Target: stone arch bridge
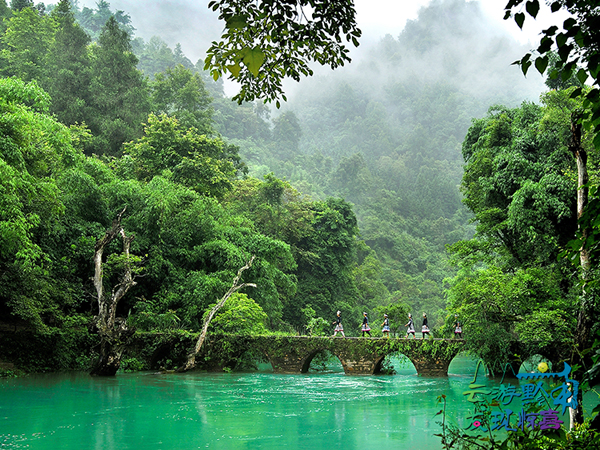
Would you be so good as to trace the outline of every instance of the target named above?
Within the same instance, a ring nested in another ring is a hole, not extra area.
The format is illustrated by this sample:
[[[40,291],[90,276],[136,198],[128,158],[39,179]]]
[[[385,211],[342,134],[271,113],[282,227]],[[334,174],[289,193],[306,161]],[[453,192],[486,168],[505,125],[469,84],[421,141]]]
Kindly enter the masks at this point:
[[[307,372],[314,357],[319,353],[327,350],[339,359],[346,375],[367,375],[379,373],[383,361],[388,354],[400,353],[409,358],[420,375],[435,376],[447,376],[449,366],[452,360],[464,347],[464,340],[431,339],[361,338],[350,337],[344,338],[296,336],[257,336],[235,335],[212,335],[207,338],[203,352],[196,361],[204,361],[203,368],[209,370],[221,370],[234,367],[243,355],[250,352],[269,361],[275,373],[286,374],[298,374]],[[183,361],[185,357],[183,349],[187,350],[193,346],[193,339],[186,342],[165,339],[162,343],[156,346],[149,361],[151,367],[158,368],[156,362],[167,355],[174,361]]]
[[[415,367],[419,375],[434,376],[447,376],[450,363],[457,354],[465,348],[465,341],[452,339],[429,339],[379,338],[286,336],[208,335],[201,355],[196,359],[201,369],[212,371],[234,369],[245,354],[249,353],[253,356],[269,361],[275,373],[288,374],[298,374],[307,372],[314,357],[319,353],[327,350],[339,359],[346,374],[367,375],[379,373],[384,359],[387,355],[399,353],[409,358]],[[127,352],[138,358],[146,360],[150,368],[159,369],[162,361],[169,359],[178,366],[183,365],[189,350],[193,347],[198,335],[189,333],[179,334],[136,333]],[[513,376],[517,374],[522,363],[530,356],[538,354],[550,361],[553,366],[560,367],[560,363],[568,358],[569,348],[557,342],[549,346],[528,344],[516,341],[511,343],[508,360],[496,364],[497,375]]]

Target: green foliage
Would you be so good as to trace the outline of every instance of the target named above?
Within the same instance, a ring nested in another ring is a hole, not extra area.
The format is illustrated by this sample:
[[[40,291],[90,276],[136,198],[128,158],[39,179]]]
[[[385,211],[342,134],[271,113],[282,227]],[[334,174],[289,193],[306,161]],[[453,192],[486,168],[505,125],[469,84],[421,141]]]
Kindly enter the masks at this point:
[[[150,109],[149,95],[146,81],[136,67],[138,60],[132,52],[130,36],[120,28],[115,18],[111,16],[102,29],[97,45],[91,46],[92,62],[91,68],[93,74],[91,82],[91,89],[94,95],[90,100],[90,106],[92,110],[88,124],[93,134],[92,140],[88,152],[99,154],[119,155],[123,143],[141,136],[142,122],[147,116]]]
[[[354,5],[346,2],[333,4],[327,1],[301,0],[290,2],[275,0],[262,0],[256,4],[243,0],[214,0],[209,3],[209,8],[219,12],[219,18],[225,21],[225,29],[220,42],[213,42],[205,62],[205,70],[209,69],[215,80],[227,73],[241,85],[241,90],[233,99],[240,103],[260,98],[270,101],[275,100],[279,108],[279,98],[286,99],[282,89],[282,79],[289,77],[299,82],[301,75],[313,75],[309,63],[314,61],[335,68],[349,61],[348,50],[342,43],[342,38],[356,46],[361,33],[356,24]]]
[[[574,170],[574,160],[567,148],[568,141],[564,122],[551,114],[553,105],[544,108],[531,104],[523,104],[521,108],[510,110],[500,107],[490,109],[488,117],[474,122],[463,144],[463,154],[466,163],[461,189],[465,197],[465,204],[473,211],[478,222],[477,231],[479,236],[498,242],[497,236],[502,234],[501,250],[512,257],[511,264],[521,265],[533,263],[544,264],[555,260],[560,247],[570,240],[576,229],[575,205],[576,200],[574,180],[565,174]]]
[[[3,45],[0,54],[0,59],[5,61],[5,66],[1,73],[4,76],[15,76],[20,78],[24,81],[40,80],[43,74],[47,55],[53,40],[56,24],[52,18],[40,14],[32,8],[27,7],[16,10],[8,21],[7,29],[0,38]]]
[[[125,372],[136,372],[144,370],[147,370],[145,363],[135,358],[125,358],[121,360],[121,364],[120,368]]]
[[[179,64],[172,67],[167,67],[164,72],[156,73],[154,80],[151,84],[153,105],[157,114],[166,114],[176,118],[186,128],[195,127],[200,134],[212,134],[212,115],[213,111],[210,105],[212,100],[199,74]]]
[[[158,72],[165,72],[168,67],[172,69],[180,65],[188,69],[195,67],[188,58],[183,54],[180,44],[177,44],[174,50],[171,50],[165,42],[157,36],[153,36],[148,42],[144,42],[142,38],[136,38],[133,43],[134,49],[139,59],[138,68],[146,75],[153,79]]]
[[[266,334],[267,330],[266,326],[268,317],[263,310],[253,299],[242,293],[234,293],[217,313],[214,317],[209,327],[210,332],[222,334],[240,334],[257,335]],[[211,304],[207,309],[206,316],[215,304]]]
[[[175,182],[208,196],[221,197],[232,187],[232,182],[236,174],[235,168],[226,151],[226,145],[219,138],[209,138],[200,134],[196,128],[187,128],[176,119],[165,115],[157,116],[151,114],[145,127],[143,137],[134,142],[126,143],[124,151],[125,155],[130,157],[132,161],[124,160],[126,164],[133,166],[134,175],[141,181],[149,181],[155,176],[166,175]]]
[[[301,313],[303,314],[306,325],[306,331],[309,336],[325,336],[329,334],[327,331],[330,325],[328,321],[321,317],[316,317],[316,313],[314,309],[309,305],[305,306],[307,307],[301,309]]]
[[[60,291],[54,290],[49,271],[50,253],[39,244],[45,226],[57,219],[65,209],[59,197],[56,176],[76,160],[76,152],[71,145],[69,130],[47,114],[48,98],[35,82],[25,83],[16,79],[0,79],[0,128],[2,136],[0,140],[0,189],[2,193],[0,200],[0,263],[3,267],[0,283],[0,295],[3,311],[26,321],[41,330],[45,327],[42,317],[47,315],[54,317],[60,315],[57,300],[61,296]]]

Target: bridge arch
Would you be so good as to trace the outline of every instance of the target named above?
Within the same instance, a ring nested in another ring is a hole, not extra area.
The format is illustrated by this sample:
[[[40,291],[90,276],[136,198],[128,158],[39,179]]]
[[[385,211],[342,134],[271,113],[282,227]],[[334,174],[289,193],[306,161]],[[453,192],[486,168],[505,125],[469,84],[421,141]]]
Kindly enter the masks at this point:
[[[411,365],[415,372],[417,371],[416,367],[410,357],[401,351],[393,351],[384,355],[376,362],[374,374],[382,374],[383,365],[388,358],[390,359],[396,356],[404,357]],[[399,369],[394,368],[397,374]]]
[[[339,356],[327,348],[321,348],[311,352],[304,361],[301,373],[308,373],[311,365],[315,357],[320,354],[327,353],[338,360],[339,364],[343,369],[343,363]]]

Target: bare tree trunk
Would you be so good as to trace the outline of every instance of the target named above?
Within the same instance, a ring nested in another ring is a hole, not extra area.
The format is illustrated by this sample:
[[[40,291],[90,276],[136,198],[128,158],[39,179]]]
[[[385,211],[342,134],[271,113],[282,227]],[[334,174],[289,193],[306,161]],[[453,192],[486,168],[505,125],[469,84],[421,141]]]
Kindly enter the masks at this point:
[[[225,303],[230,296],[235,292],[240,289],[247,286],[256,287],[256,285],[252,283],[243,283],[239,285],[237,284],[239,281],[243,272],[249,268],[250,268],[255,258],[253,255],[249,262],[238,270],[237,274],[233,281],[232,286],[216,305],[212,308],[204,322],[201,334],[197,341],[192,353],[189,354],[186,362],[182,367],[178,369],[178,372],[184,372],[193,369],[196,365],[196,357],[203,345],[210,323],[214,316]]]
[[[585,363],[582,352],[590,346],[590,334],[593,323],[590,314],[590,305],[586,282],[588,278],[591,262],[588,250],[583,246],[580,250],[581,277],[583,283],[575,333],[575,344],[571,359],[573,365],[577,367],[572,376],[576,380],[581,381],[585,370]],[[588,204],[588,188],[587,153],[581,144],[581,125],[575,112],[571,120],[571,141],[568,147],[575,156],[578,172],[577,209],[577,219],[581,218]],[[576,423],[581,424],[584,420],[582,404],[582,391],[579,390],[576,409],[570,409],[571,429]],[[581,232],[584,242],[590,232],[587,228],[582,228]]]
[[[135,236],[126,236],[121,224],[121,219],[126,209],[125,207],[113,222],[112,227],[108,230],[103,238],[97,242],[95,246],[94,263],[95,267],[94,282],[98,298],[98,315],[96,319],[96,327],[101,340],[99,358],[91,372],[93,375],[114,376],[120,367],[121,357],[124,349],[124,345],[133,332],[128,329],[124,319],[116,318],[116,311],[118,302],[136,282],[133,278],[131,265],[129,261],[131,243]],[[123,241],[123,253],[126,257],[124,271],[119,283],[113,287],[110,296],[105,295],[103,284],[103,275],[102,258],[105,247],[111,243],[120,234]]]

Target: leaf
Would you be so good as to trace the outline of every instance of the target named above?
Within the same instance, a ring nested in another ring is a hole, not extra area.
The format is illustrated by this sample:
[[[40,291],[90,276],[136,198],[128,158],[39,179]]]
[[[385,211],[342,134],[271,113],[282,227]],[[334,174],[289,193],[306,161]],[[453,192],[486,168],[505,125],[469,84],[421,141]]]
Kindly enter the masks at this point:
[[[582,89],[581,88],[577,88],[570,94],[570,98],[575,98],[579,97],[582,93]]]
[[[258,76],[259,71],[262,64],[264,62],[265,56],[264,52],[258,48],[254,48],[249,50],[243,58],[244,63],[255,77]]]
[[[226,20],[226,27],[230,29],[242,29],[246,27],[247,25],[247,19],[245,15],[235,15]]]
[[[559,48],[565,45],[566,42],[568,38],[566,34],[564,33],[559,33],[556,37],[556,41],[557,45]]]
[[[551,48],[552,44],[552,39],[551,39],[547,37],[543,37],[540,41],[540,44],[537,49],[540,54],[544,54],[548,52]]]
[[[540,8],[538,0],[531,0],[526,2],[526,10],[530,16],[534,18],[536,17],[538,13]]]
[[[563,24],[563,28],[566,30],[568,30],[575,26],[577,22],[576,21],[573,17],[566,19]]]
[[[548,65],[548,58],[544,56],[545,57],[538,57],[535,61],[535,66],[539,73],[543,75]]]
[[[235,78],[238,78],[241,68],[239,64],[240,63],[234,63],[236,64],[226,66],[229,71],[230,71]]]
[[[520,29],[522,29],[525,18],[525,17],[524,13],[516,13],[514,18],[516,22]]]
[[[577,73],[577,78],[580,82],[581,84],[585,84],[586,79],[587,81],[588,76],[585,70],[584,69],[580,69]]]
[[[562,6],[560,2],[556,1],[551,4],[551,10],[553,13],[558,11],[561,7]]]

